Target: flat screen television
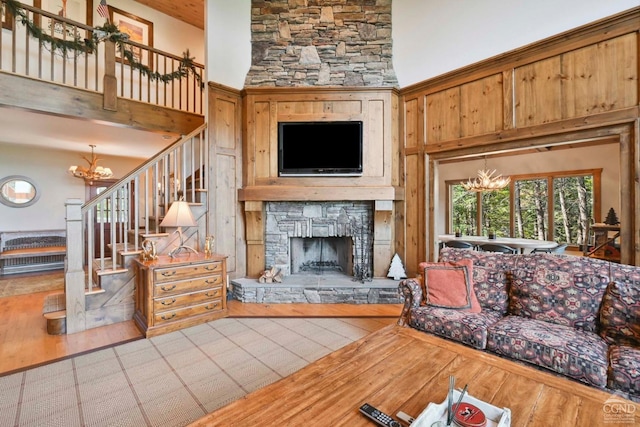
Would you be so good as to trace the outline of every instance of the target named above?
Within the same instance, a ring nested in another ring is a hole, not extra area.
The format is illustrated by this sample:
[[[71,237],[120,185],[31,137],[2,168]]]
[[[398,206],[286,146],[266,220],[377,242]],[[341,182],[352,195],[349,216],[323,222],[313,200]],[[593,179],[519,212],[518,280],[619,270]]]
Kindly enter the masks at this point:
[[[279,176],[315,176],[319,175],[336,176],[357,176],[362,174],[363,168],[363,121],[333,121],[331,122],[278,122],[278,158]]]

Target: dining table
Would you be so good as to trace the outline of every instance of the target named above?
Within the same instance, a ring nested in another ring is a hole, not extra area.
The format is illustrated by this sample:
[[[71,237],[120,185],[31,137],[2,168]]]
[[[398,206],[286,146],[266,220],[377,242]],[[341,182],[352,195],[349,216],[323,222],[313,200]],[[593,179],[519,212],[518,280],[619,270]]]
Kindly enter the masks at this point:
[[[442,234],[438,236],[440,242],[444,243],[455,240],[470,243],[474,245],[479,245],[493,243],[506,245],[515,249],[522,253],[526,250],[541,249],[552,249],[558,246],[558,242],[553,241],[523,238],[501,237],[490,238],[486,236],[466,235],[457,236],[453,234]]]

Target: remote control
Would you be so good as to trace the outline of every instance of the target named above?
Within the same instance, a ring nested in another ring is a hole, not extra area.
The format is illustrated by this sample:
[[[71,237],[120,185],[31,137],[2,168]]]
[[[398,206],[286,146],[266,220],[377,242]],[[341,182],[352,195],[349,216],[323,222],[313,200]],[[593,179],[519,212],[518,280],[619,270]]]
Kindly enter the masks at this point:
[[[380,411],[367,403],[365,403],[359,408],[360,412],[366,416],[380,426],[385,427],[401,427],[401,424],[393,419],[392,417]]]
[[[396,415],[396,417],[410,425],[414,422],[414,418],[402,411],[399,411]]]

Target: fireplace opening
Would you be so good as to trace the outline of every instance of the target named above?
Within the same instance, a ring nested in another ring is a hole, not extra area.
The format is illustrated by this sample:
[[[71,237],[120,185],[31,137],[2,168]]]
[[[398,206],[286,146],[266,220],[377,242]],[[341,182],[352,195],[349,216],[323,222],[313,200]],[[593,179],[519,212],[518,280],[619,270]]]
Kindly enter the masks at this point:
[[[303,274],[316,275],[330,273],[353,275],[353,245],[351,237],[330,237],[310,238],[292,237],[290,240],[291,266],[290,264],[291,274]]]

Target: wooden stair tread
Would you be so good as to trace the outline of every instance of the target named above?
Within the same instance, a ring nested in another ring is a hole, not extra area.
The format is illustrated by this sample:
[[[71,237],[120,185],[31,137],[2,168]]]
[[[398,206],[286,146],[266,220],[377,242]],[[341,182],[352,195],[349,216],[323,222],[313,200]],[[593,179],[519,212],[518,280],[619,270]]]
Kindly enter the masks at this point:
[[[66,318],[66,310],[58,310],[60,311],[56,311],[45,313],[43,315],[46,319],[51,320],[57,319]]]
[[[130,270],[126,268],[118,268],[114,269],[107,269],[103,270],[97,269],[95,273],[99,276],[103,276],[117,274],[124,273]]]

